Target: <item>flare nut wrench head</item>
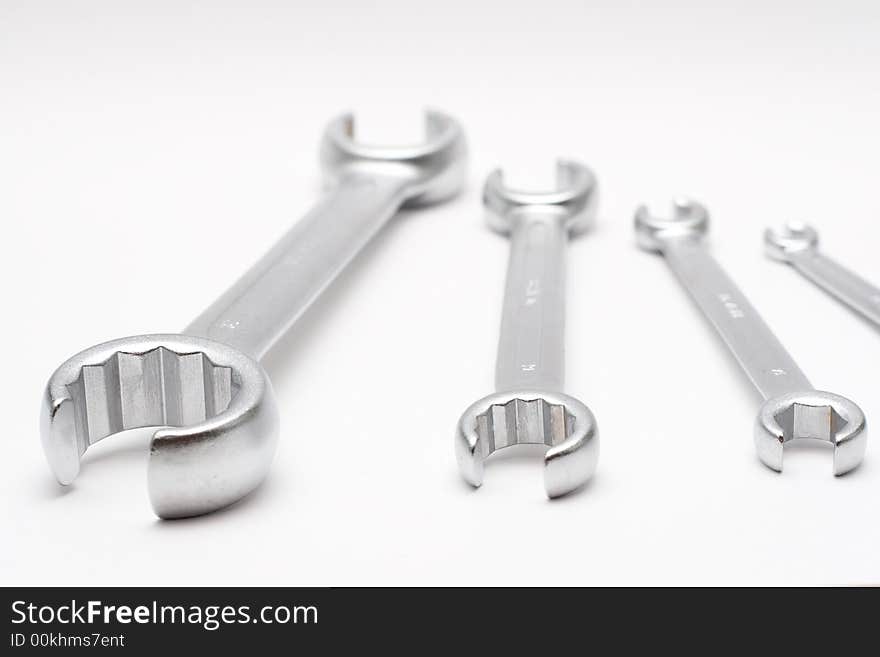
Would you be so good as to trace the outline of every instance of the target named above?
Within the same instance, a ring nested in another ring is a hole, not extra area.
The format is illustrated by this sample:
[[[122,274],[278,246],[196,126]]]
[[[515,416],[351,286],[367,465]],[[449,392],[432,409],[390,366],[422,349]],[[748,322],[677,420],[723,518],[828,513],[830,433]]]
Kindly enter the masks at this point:
[[[777,396],[765,401],[761,406],[755,421],[754,432],[755,447],[760,460],[771,469],[781,473],[783,466],[783,446],[793,440],[812,439],[830,443],[833,447],[832,471],[836,475],[842,475],[856,468],[863,460],[867,440],[866,421],[862,410],[852,401],[842,396],[825,391],[807,390]]]
[[[44,396],[41,417],[41,440],[50,467],[61,485],[71,484],[80,471],[80,458],[89,446],[113,434],[132,428],[157,427],[149,446],[148,489],[153,510],[162,518],[186,517],[210,512],[243,497],[261,483],[274,456],[280,419],[271,383],[259,362],[235,348],[203,337],[169,334],[154,334],[117,339],[86,349],[62,364],[51,377]]]
[[[560,497],[579,488],[591,478],[597,466],[599,446],[597,422],[590,409],[580,401],[567,395],[545,391],[518,390],[493,394],[477,401],[468,408],[459,420],[456,438],[456,456],[461,476],[474,487],[482,486],[484,470],[484,460],[496,450],[516,444],[542,444],[548,446],[544,456],[544,489],[549,498]]]

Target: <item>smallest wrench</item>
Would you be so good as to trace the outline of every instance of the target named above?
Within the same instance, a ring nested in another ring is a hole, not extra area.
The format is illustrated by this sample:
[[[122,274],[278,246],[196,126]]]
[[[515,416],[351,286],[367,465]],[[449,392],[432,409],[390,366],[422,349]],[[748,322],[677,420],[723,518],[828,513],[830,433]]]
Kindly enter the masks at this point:
[[[779,229],[767,229],[764,234],[765,252],[771,259],[789,264],[805,277],[868,319],[876,325],[880,327],[880,289],[820,252],[818,248],[818,233],[813,227],[802,222],[793,221],[787,223]]]
[[[816,439],[831,443],[834,447],[833,468],[834,475],[842,475],[856,468],[862,461],[866,446],[867,434],[864,414],[854,402],[837,394],[816,390],[743,294],[706,249],[702,242],[709,225],[709,214],[701,204],[687,200],[675,200],[671,217],[656,217],[643,205],[635,213],[635,227],[639,246],[648,251],[659,252],[723,339],[764,399],[756,418],[754,428],[755,445],[760,460],[773,470],[782,471],[783,445],[794,440]]]

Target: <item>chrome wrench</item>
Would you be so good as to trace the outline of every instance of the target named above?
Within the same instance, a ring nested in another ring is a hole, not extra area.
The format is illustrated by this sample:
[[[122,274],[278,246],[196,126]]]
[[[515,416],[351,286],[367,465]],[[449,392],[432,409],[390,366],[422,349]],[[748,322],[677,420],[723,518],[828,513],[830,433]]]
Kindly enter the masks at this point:
[[[635,215],[635,225],[638,242],[643,249],[662,254],[670,267],[723,339],[764,399],[755,421],[754,438],[759,459],[773,470],[782,471],[784,444],[801,439],[820,439],[834,446],[833,469],[834,475],[842,475],[856,468],[863,459],[867,437],[864,413],[853,401],[836,394],[815,390],[806,377],[742,293],[705,248],[703,242],[709,223],[708,211],[701,205],[689,200],[676,200],[670,218],[653,216],[646,206],[639,207]]]
[[[772,259],[789,264],[805,277],[880,327],[880,289],[820,252],[818,248],[818,233],[813,227],[801,222],[788,222],[780,230],[766,229],[764,237],[766,254]]]
[[[581,233],[593,223],[597,203],[596,180],[589,168],[574,162],[560,161],[557,165],[557,183],[555,192],[526,192],[505,187],[500,169],[489,175],[483,191],[489,227],[510,237],[511,244],[496,368],[496,393],[473,403],[460,418],[456,435],[456,455],[462,477],[475,488],[482,484],[484,459],[496,450],[516,444],[545,444],[544,483],[547,496],[558,497],[581,487],[593,474],[597,465],[599,444],[597,426],[593,414],[581,401],[562,393],[564,374],[564,256],[569,234]]]
[[[227,506],[250,492],[264,479],[274,454],[280,422],[270,381],[258,361],[401,206],[440,202],[456,194],[462,184],[467,147],[458,122],[439,111],[426,113],[426,142],[409,146],[374,146],[355,141],[353,116],[344,115],[329,123],[322,140],[321,163],[331,187],[324,199],[288,231],[243,277],[187,327],[182,334],[152,334],[118,339],[92,347],[70,358],[51,376],[44,394],[41,415],[41,440],[50,466],[60,484],[70,484],[79,473],[81,456],[91,444],[121,431],[139,427],[156,428],[149,447],[148,488],[153,511],[163,519],[203,514]]]

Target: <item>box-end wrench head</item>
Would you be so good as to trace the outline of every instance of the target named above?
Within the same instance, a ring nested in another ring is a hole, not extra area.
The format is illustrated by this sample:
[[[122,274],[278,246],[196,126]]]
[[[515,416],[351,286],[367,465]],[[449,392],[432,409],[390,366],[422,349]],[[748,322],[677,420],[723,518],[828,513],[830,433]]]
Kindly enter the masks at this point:
[[[599,446],[597,425],[593,414],[582,402],[561,392],[564,373],[564,249],[569,234],[585,231],[594,221],[597,202],[596,179],[589,169],[575,162],[561,161],[557,164],[556,190],[545,192],[522,191],[505,186],[501,170],[488,176],[483,195],[487,223],[494,230],[512,238],[496,371],[496,392],[472,404],[460,418],[456,433],[456,457],[462,477],[475,488],[483,484],[484,460],[498,449],[518,444],[542,444],[548,446],[544,456],[544,485],[547,497],[555,498],[579,488],[595,473]]]
[[[150,444],[147,480],[150,500],[158,517],[175,518],[204,514],[232,504],[259,485],[269,470],[278,437],[279,415],[269,379],[258,360],[322,291],[401,205],[439,202],[457,193],[464,176],[466,144],[459,123],[441,112],[429,111],[426,116],[426,138],[422,144],[383,146],[359,143],[354,137],[354,119],[349,113],[331,121],[323,136],[320,161],[331,188],[326,198],[302,219],[231,288],[189,325],[182,335],[149,334],[110,341],[85,350],[65,361],[51,377],[44,392],[41,411],[41,441],[51,469],[61,484],[70,484],[80,472],[80,458],[91,444],[127,429],[155,428]]]
[[[705,207],[687,198],[674,201],[671,215],[667,217],[652,214],[645,205],[637,209],[635,219],[637,242],[645,250],[662,253],[683,285],[723,339],[764,399],[756,417],[753,436],[759,459],[773,470],[782,471],[783,444],[800,439],[818,439],[832,444],[834,449],[833,471],[836,476],[854,469],[863,459],[867,437],[864,413],[855,403],[839,395],[815,389],[736,285],[725,273],[701,243],[709,228],[709,214]],[[779,239],[778,248],[782,254],[810,248],[815,237],[805,232]]]

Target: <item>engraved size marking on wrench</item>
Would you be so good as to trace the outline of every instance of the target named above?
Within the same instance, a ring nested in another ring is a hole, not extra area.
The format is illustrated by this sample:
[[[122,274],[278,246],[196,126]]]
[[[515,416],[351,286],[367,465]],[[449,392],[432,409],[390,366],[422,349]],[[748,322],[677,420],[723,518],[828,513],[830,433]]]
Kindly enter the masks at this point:
[[[736,302],[732,300],[733,296],[728,293],[720,293],[719,297],[730,316],[735,319],[739,319],[745,317],[744,313]]]
[[[702,240],[708,229],[709,217],[704,207],[692,201],[679,200],[674,202],[671,217],[657,217],[642,205],[635,214],[635,226],[638,243],[645,250],[661,253],[669,266],[725,342],[764,399],[756,419],[754,435],[757,452],[761,461],[774,470],[782,471],[783,443],[804,438],[819,439],[830,443],[834,446],[833,472],[838,475],[851,471],[863,460],[867,436],[864,414],[856,404],[841,395],[815,390],[781,344],[731,280],[703,246]]]

